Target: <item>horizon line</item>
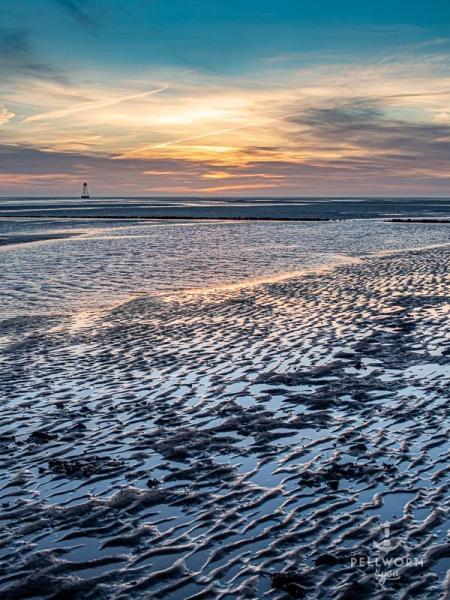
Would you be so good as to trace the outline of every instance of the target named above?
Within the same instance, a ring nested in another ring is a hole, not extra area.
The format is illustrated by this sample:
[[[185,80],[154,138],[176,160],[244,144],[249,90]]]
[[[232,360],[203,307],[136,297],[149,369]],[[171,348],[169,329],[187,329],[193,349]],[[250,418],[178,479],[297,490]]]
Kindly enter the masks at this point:
[[[61,195],[51,196],[47,194],[38,196],[24,195],[18,196],[8,195],[6,196],[0,195],[0,200],[15,199],[45,199],[52,200],[56,199],[67,200],[85,200],[87,205],[91,201],[96,199],[100,200],[109,199],[113,200],[128,199],[195,199],[224,200],[228,199],[251,200],[296,200],[300,199],[323,200],[341,200],[350,199],[373,200],[373,199],[386,200],[419,199],[450,200],[450,196],[438,196],[428,195],[424,196],[408,195],[395,195],[391,196],[381,195],[368,196],[362,195],[340,195],[336,196],[326,195],[314,196],[316,195],[272,196],[250,196],[228,195],[224,196],[192,195],[138,195],[134,196],[128,195],[121,195],[117,196],[107,195],[100,195],[92,196],[88,199],[83,199],[79,196],[71,195]]]

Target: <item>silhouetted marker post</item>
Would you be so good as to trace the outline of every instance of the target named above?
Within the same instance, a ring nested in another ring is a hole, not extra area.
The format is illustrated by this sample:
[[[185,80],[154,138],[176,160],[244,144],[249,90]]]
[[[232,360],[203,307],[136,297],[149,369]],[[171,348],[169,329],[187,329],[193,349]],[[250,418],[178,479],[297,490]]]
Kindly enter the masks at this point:
[[[85,181],[82,188],[81,199],[89,199],[90,197],[89,195],[87,183]]]

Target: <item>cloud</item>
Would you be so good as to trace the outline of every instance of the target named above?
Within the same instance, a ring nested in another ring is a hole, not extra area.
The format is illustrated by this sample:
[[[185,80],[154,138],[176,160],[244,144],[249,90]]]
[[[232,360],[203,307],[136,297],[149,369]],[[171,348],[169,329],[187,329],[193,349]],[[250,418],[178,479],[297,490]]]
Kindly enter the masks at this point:
[[[442,124],[443,123],[449,123],[450,125],[450,113],[446,111],[442,111],[435,114],[434,119],[433,117],[433,122]]]
[[[92,9],[92,2],[84,0],[56,0],[56,2],[68,12],[70,16],[82,26],[97,29],[100,25],[100,20],[97,14]]]
[[[185,178],[187,174],[194,175],[201,172],[202,167],[194,162],[174,159],[154,159],[150,160],[128,159],[113,161],[115,154],[93,154],[77,152],[69,152],[47,151],[24,144],[0,144],[0,175],[11,178],[28,176],[41,178],[45,175],[52,174],[59,179],[65,177],[69,180],[82,180],[90,176],[96,181],[98,187],[120,189],[116,186],[134,181],[140,186],[147,186],[153,181],[165,180],[172,183]],[[62,186],[61,181],[57,181],[57,185]]]
[[[251,190],[258,191],[256,190],[276,188],[280,186],[274,183],[270,184],[260,183],[250,184],[246,184],[242,183],[242,184],[227,185],[210,187],[203,188],[203,192],[209,193],[226,192],[233,192],[245,190]]]
[[[4,106],[0,105],[0,126],[7,123],[11,120],[16,116],[13,112],[7,110]]]
[[[97,195],[115,195],[119,193],[132,195],[151,194],[170,196],[175,194],[194,195],[228,195],[233,192],[243,196],[268,195],[299,196],[304,195],[410,195],[446,195],[450,179],[448,169],[439,166],[433,157],[419,160],[408,155],[385,153],[375,158],[369,154],[342,156],[335,159],[320,159],[316,157],[302,160],[268,160],[263,151],[259,156],[252,152],[246,165],[227,167],[227,176],[212,186],[213,180],[204,176],[216,168],[212,161],[203,163],[183,158],[134,158],[115,160],[118,156],[68,152],[44,151],[23,145],[10,146],[0,144],[0,194],[10,191],[16,195],[79,194],[83,180],[88,182]]]
[[[442,123],[407,121],[389,116],[389,108],[384,105],[382,99],[354,98],[326,107],[312,108],[289,120],[300,127],[290,134],[291,139],[298,143],[302,140],[310,140],[310,146],[317,145],[331,153],[336,152],[344,160],[359,161],[364,158],[372,163],[383,164],[384,169],[389,161],[397,170],[400,163],[414,165],[420,170],[421,165],[428,165],[432,162],[439,169],[450,160],[450,125]]]
[[[0,27],[0,74],[8,78],[19,75],[28,77],[65,82],[66,79],[59,70],[48,64],[40,60],[36,56],[33,48],[29,41],[29,36],[26,31],[14,28]]]

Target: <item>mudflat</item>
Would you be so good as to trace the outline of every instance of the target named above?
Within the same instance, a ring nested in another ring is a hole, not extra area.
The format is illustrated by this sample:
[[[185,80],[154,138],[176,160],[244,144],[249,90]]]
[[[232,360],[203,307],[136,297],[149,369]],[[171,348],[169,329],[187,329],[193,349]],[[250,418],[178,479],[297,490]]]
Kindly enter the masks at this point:
[[[382,590],[408,597],[421,586],[427,599],[447,593],[445,576],[450,550],[447,538],[449,473],[449,246],[372,257],[315,274],[247,287],[144,296],[85,319],[81,313],[74,322],[42,316],[10,318],[2,322],[3,347],[1,381],[6,396],[1,406],[2,522],[3,567],[0,584],[4,598],[23,598],[38,593],[43,597],[126,598],[204,598],[253,597],[376,598]],[[390,556],[398,559],[391,579],[380,562]]]

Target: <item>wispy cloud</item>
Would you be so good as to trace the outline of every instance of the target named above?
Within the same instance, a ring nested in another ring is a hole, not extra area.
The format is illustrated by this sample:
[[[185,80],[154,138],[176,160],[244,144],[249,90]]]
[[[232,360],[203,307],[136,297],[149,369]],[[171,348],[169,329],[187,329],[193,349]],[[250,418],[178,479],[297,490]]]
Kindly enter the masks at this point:
[[[265,183],[253,183],[255,184],[237,183],[239,184],[230,185],[214,186],[203,188],[202,192],[207,193],[228,192],[234,192],[251,191],[255,192],[259,190],[271,189],[279,187],[276,183],[271,184]]]
[[[3,27],[0,26],[0,74],[5,78],[21,76],[66,82],[65,76],[57,69],[51,65],[39,59],[34,49],[29,40],[29,34],[25,31],[20,29]]]
[[[94,9],[92,0],[55,0],[63,9],[67,11],[70,16],[81,25],[85,27],[98,28],[100,25],[100,20],[98,12]]]
[[[425,123],[395,119],[384,113],[382,99],[353,98],[332,106],[309,109],[300,116],[291,119],[292,123],[300,126],[298,130],[291,132],[291,138],[297,142],[309,139],[309,146],[314,145],[314,140],[320,140],[319,145],[337,153],[347,159],[352,156],[369,158],[375,164],[382,154],[384,165],[388,158],[397,169],[401,159],[404,163],[417,159],[428,165],[431,159],[436,166],[442,167],[450,159],[450,126],[431,122]]]
[[[7,123],[15,117],[15,113],[14,113],[10,111],[5,107],[1,105],[0,106],[0,126]]]

